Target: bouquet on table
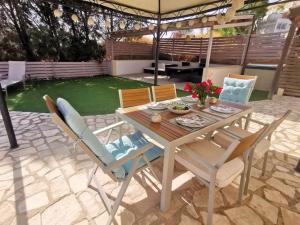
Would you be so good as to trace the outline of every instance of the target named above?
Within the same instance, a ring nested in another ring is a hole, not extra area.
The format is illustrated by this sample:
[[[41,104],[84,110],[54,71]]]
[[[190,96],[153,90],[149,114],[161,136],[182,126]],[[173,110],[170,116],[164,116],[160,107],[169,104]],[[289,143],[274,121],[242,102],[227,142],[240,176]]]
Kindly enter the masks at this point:
[[[187,83],[184,86],[184,91],[189,92],[193,98],[198,98],[199,100],[200,105],[205,105],[206,98],[209,97],[218,98],[223,88],[213,85],[211,80],[209,78],[208,80],[198,83],[193,84]]]

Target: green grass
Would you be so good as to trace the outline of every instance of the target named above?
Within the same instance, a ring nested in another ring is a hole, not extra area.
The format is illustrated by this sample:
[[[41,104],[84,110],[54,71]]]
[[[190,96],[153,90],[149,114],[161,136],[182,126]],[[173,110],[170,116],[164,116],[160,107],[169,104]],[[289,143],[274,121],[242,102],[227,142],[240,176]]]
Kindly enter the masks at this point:
[[[113,113],[119,106],[118,89],[135,88],[147,87],[152,85],[142,82],[109,76],[101,76],[101,77],[70,79],[63,80],[35,81],[29,81],[25,90],[21,87],[17,88],[11,88],[8,90],[9,94],[7,101],[9,110],[31,112],[48,112],[42,98],[46,93],[53,98],[62,97],[66,99],[83,115],[91,115]],[[251,97],[252,100],[258,100],[265,99],[267,95],[267,92],[255,91]],[[185,92],[178,90],[178,95],[179,97],[187,95]]]

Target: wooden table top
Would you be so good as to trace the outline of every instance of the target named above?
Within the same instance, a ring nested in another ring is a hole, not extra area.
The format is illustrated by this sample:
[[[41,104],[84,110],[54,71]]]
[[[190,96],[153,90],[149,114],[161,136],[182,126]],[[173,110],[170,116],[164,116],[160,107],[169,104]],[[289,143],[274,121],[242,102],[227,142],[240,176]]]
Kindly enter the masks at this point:
[[[151,120],[151,114],[148,109],[146,105],[143,106],[133,107],[125,109],[118,109],[118,113],[122,114],[154,132],[158,135],[165,139],[169,141],[173,141],[194,132],[183,128],[169,121],[177,117],[184,116],[182,115],[178,115],[173,113],[169,111],[158,111],[162,118],[162,121],[159,123],[153,123]],[[202,110],[209,107],[210,105],[200,108],[195,104],[192,107],[193,110],[190,112],[201,112],[202,115],[216,119],[217,117],[204,112]],[[224,102],[220,102],[216,104],[221,104],[237,108],[241,110],[241,112],[251,109],[251,107],[247,106],[230,103]],[[218,121],[225,119],[223,118],[218,118]],[[234,114],[229,117],[235,116]]]

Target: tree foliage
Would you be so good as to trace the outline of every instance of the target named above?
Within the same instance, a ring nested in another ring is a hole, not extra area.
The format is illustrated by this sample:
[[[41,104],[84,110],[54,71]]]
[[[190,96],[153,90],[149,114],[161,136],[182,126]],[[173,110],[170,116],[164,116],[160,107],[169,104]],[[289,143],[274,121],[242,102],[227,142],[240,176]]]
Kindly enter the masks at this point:
[[[19,60],[38,61],[42,60],[49,61],[74,61],[103,60],[106,51],[100,43],[104,41],[107,31],[104,26],[104,22],[105,15],[98,8],[97,12],[92,7],[85,6],[82,10],[67,6],[63,6],[63,15],[60,19],[54,16],[53,11],[59,5],[39,0],[1,0],[0,3],[0,59],[1,61],[14,60]],[[95,19],[95,25],[90,27],[87,23],[87,18],[92,15]],[[76,14],[80,21],[76,24],[71,18],[71,14]]]

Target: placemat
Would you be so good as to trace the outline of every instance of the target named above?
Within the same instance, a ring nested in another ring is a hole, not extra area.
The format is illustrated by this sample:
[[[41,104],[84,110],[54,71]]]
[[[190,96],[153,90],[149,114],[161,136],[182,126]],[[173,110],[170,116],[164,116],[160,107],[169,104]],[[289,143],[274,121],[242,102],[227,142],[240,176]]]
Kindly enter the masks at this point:
[[[200,113],[190,113],[186,115],[180,116],[180,118],[183,117],[187,118],[191,117],[196,116],[205,121],[206,121],[204,125],[201,127],[194,128],[182,125],[176,122],[176,118],[179,118],[179,117],[173,118],[169,120],[169,122],[178,126],[186,130],[191,131],[193,132],[208,126],[216,122],[217,122],[217,120],[213,118],[209,118],[199,114]]]
[[[223,113],[212,110],[210,108],[206,108],[202,110],[202,112],[209,113],[209,114],[217,116],[223,118],[227,118],[233,115],[242,111],[241,109],[235,108],[237,110],[233,113]],[[233,106],[232,108],[234,108]]]

